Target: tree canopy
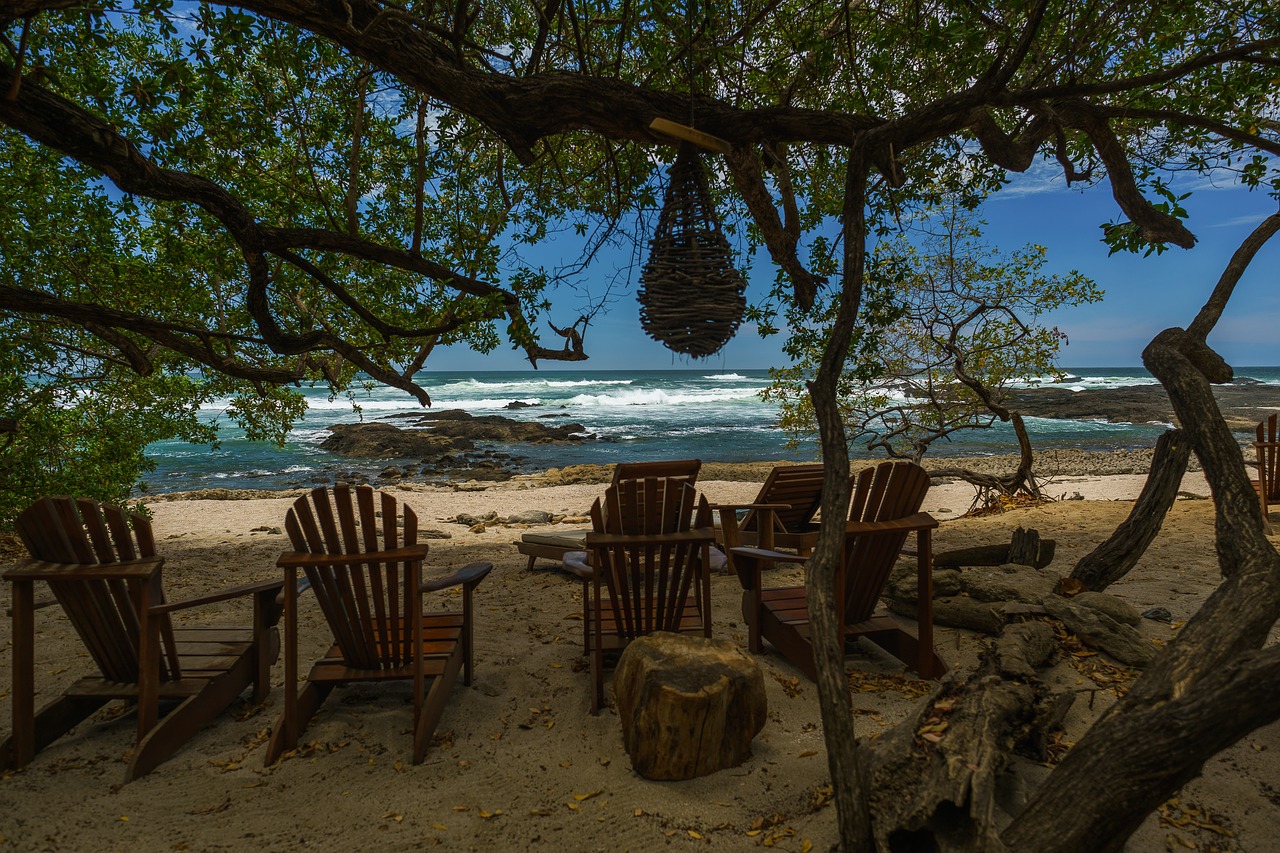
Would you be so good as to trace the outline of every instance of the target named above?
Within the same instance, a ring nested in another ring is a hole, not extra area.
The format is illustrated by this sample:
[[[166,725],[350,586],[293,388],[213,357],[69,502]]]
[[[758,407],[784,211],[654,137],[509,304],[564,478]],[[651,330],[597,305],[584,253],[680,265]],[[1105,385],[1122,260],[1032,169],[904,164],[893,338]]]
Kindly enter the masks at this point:
[[[463,340],[485,350],[505,339],[538,359],[584,355],[574,324],[590,300],[556,317],[546,301],[548,280],[580,269],[545,270],[520,251],[558,228],[584,234],[582,264],[605,241],[637,235],[654,203],[657,170],[670,155],[669,140],[648,127],[655,116],[692,124],[733,144],[722,174],[729,224],[746,226],[779,266],[793,300],[807,309],[836,266],[829,224],[845,212],[846,151],[856,137],[877,174],[866,195],[874,221],[947,188],[990,189],[1040,156],[1056,158],[1070,181],[1109,178],[1121,212],[1111,239],[1192,245],[1166,183],[1169,169],[1232,170],[1251,185],[1273,180],[1263,155],[1280,151],[1268,89],[1275,77],[1275,25],[1268,4],[920,3],[596,3],[331,4],[266,0],[248,3],[5,1],[1,154],[23,189],[7,213],[5,263],[14,275],[0,295],[8,312],[90,331],[96,351],[144,373],[157,369],[157,347],[185,363],[253,383],[347,379],[358,370],[424,398],[411,379],[439,342]],[[538,343],[539,318],[565,333],[564,346]],[[79,275],[42,274],[69,266]]]
[[[412,378],[439,343],[463,339],[484,350],[506,340],[536,359],[584,357],[591,298],[558,316],[547,285],[588,268],[594,250],[611,240],[640,239],[672,141],[649,128],[654,117],[695,126],[726,141],[732,150],[715,164],[726,223],[742,239],[763,247],[779,271],[778,299],[805,312],[834,294],[828,341],[810,384],[826,467],[823,516],[839,517],[848,498],[846,438],[837,403],[839,377],[860,319],[869,236],[891,229],[903,210],[957,191],[977,196],[1044,158],[1071,182],[1107,180],[1118,211],[1106,237],[1118,249],[1195,245],[1170,176],[1190,170],[1277,191],[1280,11],[1272,0],[1180,2],[743,0],[703,5],[601,0],[411,2],[304,0],[186,3],[163,0],[0,0],[0,154],[12,179],[4,206],[0,333],[10,351],[35,338],[56,358],[155,376],[222,375],[264,426],[288,420],[288,403],[270,388],[308,379],[343,384],[358,370],[425,400]],[[1231,375],[1203,344],[1213,310],[1154,342],[1147,361],[1170,390],[1222,503],[1219,548],[1228,582],[1202,620],[1192,620],[1155,667],[1096,729],[1089,750],[1077,750],[1005,834],[1013,848],[1084,849],[1100,837],[1117,850],[1138,819],[1223,743],[1280,712],[1256,695],[1280,676],[1276,655],[1256,651],[1280,608],[1280,573],[1228,432],[1213,427],[1199,382]],[[867,850],[873,820],[848,709],[830,593],[842,532],[826,524],[808,569],[810,602],[829,763],[845,845]],[[1213,714],[1198,716],[1203,747],[1177,750],[1151,734],[1177,730],[1157,718],[1247,700],[1229,726]],[[563,270],[542,268],[523,250],[559,228],[582,237],[580,258]],[[548,346],[534,333],[541,320],[564,336],[564,346]]]

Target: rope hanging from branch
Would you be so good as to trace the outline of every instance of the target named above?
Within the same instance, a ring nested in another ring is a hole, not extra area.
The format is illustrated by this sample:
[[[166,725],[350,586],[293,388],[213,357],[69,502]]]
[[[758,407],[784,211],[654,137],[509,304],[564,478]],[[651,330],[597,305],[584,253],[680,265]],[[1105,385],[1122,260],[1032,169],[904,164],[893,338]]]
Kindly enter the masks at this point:
[[[638,296],[641,307],[641,324],[647,334],[673,351],[695,357],[707,357],[720,350],[735,333],[744,316],[746,282],[734,264],[728,241],[724,236],[711,199],[703,166],[695,147],[683,143],[671,168],[665,200],[651,245],[649,258],[643,268]]]

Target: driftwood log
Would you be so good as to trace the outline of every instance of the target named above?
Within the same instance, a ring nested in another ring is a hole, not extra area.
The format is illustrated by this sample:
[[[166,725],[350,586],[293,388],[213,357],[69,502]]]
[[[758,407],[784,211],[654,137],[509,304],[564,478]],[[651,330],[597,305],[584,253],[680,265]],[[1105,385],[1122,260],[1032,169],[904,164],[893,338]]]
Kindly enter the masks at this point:
[[[1014,532],[1010,543],[976,546],[939,552],[934,555],[935,568],[949,568],[979,566],[995,566],[1013,563],[1043,569],[1051,563],[1056,551],[1056,540],[1050,539],[1042,540],[1035,529],[1025,530],[1020,527]]]
[[[1009,799],[1005,777],[1018,756],[1042,762],[1051,731],[1059,728],[1074,696],[1051,692],[1035,675],[1035,668],[1049,663],[1058,649],[1051,626],[1041,620],[1009,625],[999,640],[984,657],[977,672],[965,680],[947,678],[911,718],[877,739],[860,745],[861,761],[870,773],[869,787],[875,847],[881,851],[932,850],[950,853],[1004,850],[997,834],[1020,805]]]
[[[751,756],[751,741],[764,725],[767,709],[764,679],[758,663],[731,642],[660,632],[631,641],[621,656],[615,672],[614,687],[625,746],[635,771],[646,778],[660,780],[690,779],[740,764]]]

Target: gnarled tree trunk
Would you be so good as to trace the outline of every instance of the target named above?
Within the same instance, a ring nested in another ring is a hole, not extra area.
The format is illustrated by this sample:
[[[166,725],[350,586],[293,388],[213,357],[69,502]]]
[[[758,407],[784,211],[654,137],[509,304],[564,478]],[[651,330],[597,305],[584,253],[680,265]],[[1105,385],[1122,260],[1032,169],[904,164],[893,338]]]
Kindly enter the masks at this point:
[[[1123,574],[1153,537],[1174,495],[1190,449],[1199,457],[1216,501],[1215,546],[1225,581],[1128,691],[1078,742],[1017,815],[1001,815],[989,791],[1019,735],[1039,733],[1056,718],[1053,697],[1037,695],[1034,680],[1018,666],[999,665],[1009,644],[1001,638],[994,667],[990,658],[967,684],[946,687],[915,717],[872,746],[862,748],[869,781],[859,783],[858,792],[877,789],[875,767],[913,768],[915,782],[870,803],[875,849],[999,850],[1118,851],[1151,811],[1200,773],[1205,761],[1252,730],[1280,718],[1280,647],[1263,647],[1280,613],[1280,556],[1265,536],[1260,509],[1237,445],[1213,397],[1211,383],[1230,381],[1231,370],[1204,341],[1252,254],[1280,228],[1280,214],[1266,220],[1238,251],[1207,304],[1187,330],[1169,329],[1157,336],[1144,352],[1144,363],[1166,388],[1183,429],[1163,436],[1149,485],[1134,514],[1095,558],[1094,573],[1108,582]],[[943,730],[935,749],[921,735],[922,719],[943,718],[958,731]],[[869,849],[861,840],[842,835],[847,850]],[[836,777],[837,791],[848,781]]]
[[[1161,435],[1157,441],[1148,478],[1130,514],[1111,536],[1078,562],[1070,577],[1082,582],[1089,590],[1101,591],[1128,573],[1139,560],[1161,529],[1164,520],[1175,499],[1190,457],[1191,445],[1180,430],[1171,430]]]

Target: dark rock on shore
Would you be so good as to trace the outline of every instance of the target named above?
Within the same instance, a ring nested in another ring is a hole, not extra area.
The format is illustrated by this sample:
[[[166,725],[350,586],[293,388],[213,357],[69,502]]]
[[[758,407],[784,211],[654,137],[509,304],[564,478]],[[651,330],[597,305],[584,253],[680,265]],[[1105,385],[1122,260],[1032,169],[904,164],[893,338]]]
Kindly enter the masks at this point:
[[[583,440],[585,428],[580,424],[572,423],[553,426],[538,422],[517,420],[498,415],[474,416],[464,410],[444,410],[418,414],[416,424],[436,434],[465,438],[475,441],[498,442],[524,442],[536,444],[555,442],[575,442]]]
[[[338,424],[328,427],[333,434],[320,443],[322,449],[350,457],[385,460],[415,460],[416,464],[379,467],[376,474],[351,472],[345,479],[354,482],[367,482],[376,478],[381,483],[393,483],[415,476],[425,479],[503,481],[511,478],[523,459],[509,454],[477,448],[476,442],[523,442],[533,444],[582,441],[586,437],[580,424],[549,426],[543,423],[518,421],[500,416],[475,417],[462,410],[446,410],[422,414],[389,416],[400,419],[413,416],[415,428],[403,428],[387,423]]]
[[[1177,423],[1165,390],[1159,384],[1109,389],[1088,389],[1077,391],[1061,387],[1048,387],[1016,390],[1011,393],[1015,408],[1024,415],[1047,418],[1082,420],[1104,420],[1114,423]],[[1241,380],[1230,384],[1214,386],[1214,395],[1230,427],[1234,430],[1250,430],[1280,403],[1280,388],[1247,380]]]
[[[583,441],[583,425],[573,423],[551,426],[543,423],[520,421],[496,415],[476,417],[462,410],[445,410],[416,416],[416,429],[406,429],[385,423],[337,424],[328,428],[334,434],[323,441],[320,448],[348,456],[371,458],[393,458],[416,457],[432,461],[461,452],[474,450],[477,442],[522,442],[534,444]]]
[[[425,430],[404,430],[390,424],[370,423],[366,424],[338,424],[328,427],[333,434],[324,440],[320,445],[322,449],[346,456],[369,458],[392,458],[415,457],[423,459],[438,459],[451,453],[474,449],[474,444],[467,439]]]

